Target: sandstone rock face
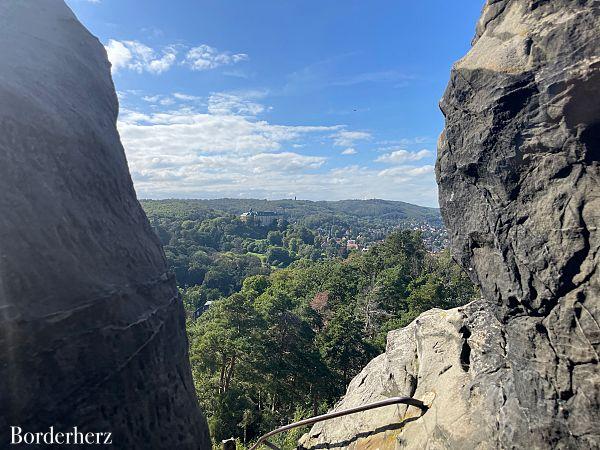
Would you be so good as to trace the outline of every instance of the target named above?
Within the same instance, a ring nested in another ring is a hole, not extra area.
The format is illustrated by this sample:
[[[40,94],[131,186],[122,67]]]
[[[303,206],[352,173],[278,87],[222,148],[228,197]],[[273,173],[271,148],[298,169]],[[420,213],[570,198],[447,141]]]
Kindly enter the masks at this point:
[[[188,360],[183,311],[172,275],[168,274],[162,249],[137,201],[116,127],[118,105],[106,55],[101,43],[83,27],[62,0],[4,0],[0,6],[0,232],[0,447],[7,447],[11,425],[19,426],[25,431],[69,431],[76,425],[80,431],[112,432],[115,448],[209,448],[207,426],[197,406]]]
[[[403,410],[372,418],[368,433],[348,425],[347,430],[336,433],[341,420],[317,426],[303,439],[304,447],[325,447],[335,440],[340,447],[381,448],[600,448],[600,288],[598,228],[600,221],[600,4],[598,0],[487,0],[471,51],[453,67],[450,82],[441,103],[447,126],[440,139],[437,166],[441,210],[449,230],[453,254],[481,288],[484,299],[453,311],[429,311],[405,329],[389,334],[386,354],[373,361],[353,382],[338,408],[387,396],[392,382],[394,395],[436,395],[430,409],[419,418],[408,421]],[[358,386],[362,378],[370,384]]]
[[[483,301],[478,301],[461,308],[445,311],[436,309],[426,312],[404,329],[392,331],[388,335],[386,352],[373,360],[352,381],[345,396],[335,409],[344,409],[396,396],[409,396],[420,399],[431,407],[424,413],[415,407],[390,406],[347,416],[318,424],[302,439],[301,446],[309,448],[389,449],[400,448],[495,448],[494,439],[496,414],[505,400],[500,371],[505,365],[505,355],[502,325],[491,312],[490,305]]]
[[[525,314],[547,316],[565,296],[573,297],[582,289],[588,295],[598,286],[598,228],[600,205],[599,177],[600,139],[600,1],[513,1],[489,1],[478,25],[474,47],[452,70],[450,83],[440,105],[446,117],[446,128],[440,139],[437,169],[442,212],[452,236],[453,253],[481,287],[486,298],[495,300],[512,311],[518,308]]]

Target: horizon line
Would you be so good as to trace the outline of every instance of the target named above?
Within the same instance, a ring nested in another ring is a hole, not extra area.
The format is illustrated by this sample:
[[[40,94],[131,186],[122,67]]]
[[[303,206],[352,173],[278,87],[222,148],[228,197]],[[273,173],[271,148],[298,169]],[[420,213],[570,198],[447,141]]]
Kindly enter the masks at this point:
[[[229,200],[249,200],[273,202],[278,201],[298,201],[315,203],[322,202],[327,202],[332,203],[336,202],[357,201],[363,202],[374,201],[378,201],[400,203],[416,206],[422,208],[439,210],[439,207],[425,206],[400,200],[394,200],[378,198],[362,199],[351,198],[336,200],[314,200],[290,198],[276,198],[272,199],[247,197],[223,197],[209,198],[187,197],[170,197],[168,198],[138,198],[138,201],[171,201],[175,200],[192,201],[206,201]]]

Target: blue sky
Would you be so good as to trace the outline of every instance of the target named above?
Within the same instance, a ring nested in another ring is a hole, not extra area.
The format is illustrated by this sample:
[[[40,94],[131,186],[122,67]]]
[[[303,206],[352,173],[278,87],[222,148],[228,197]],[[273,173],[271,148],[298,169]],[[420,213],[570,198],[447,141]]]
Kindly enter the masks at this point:
[[[356,0],[202,0],[140,1],[128,0],[66,0],[79,18],[104,43],[113,66],[113,77],[120,101],[119,128],[139,198],[208,198],[229,197],[326,199],[383,198],[437,207],[437,193],[433,171],[437,138],[444,124],[437,105],[447,82],[451,64],[467,52],[483,2]]]

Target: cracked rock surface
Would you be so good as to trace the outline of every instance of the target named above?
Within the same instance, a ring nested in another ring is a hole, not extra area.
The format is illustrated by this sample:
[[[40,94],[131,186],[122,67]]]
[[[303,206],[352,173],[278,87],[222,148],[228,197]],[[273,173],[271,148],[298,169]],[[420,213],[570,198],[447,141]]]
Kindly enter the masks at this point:
[[[402,410],[373,412],[370,417],[351,416],[317,425],[301,440],[304,447],[395,448],[427,449],[448,448],[600,448],[600,288],[598,228],[600,221],[600,4],[598,0],[488,0],[481,16],[471,51],[454,65],[441,105],[447,125],[440,139],[436,171],[443,217],[450,232],[452,253],[481,288],[483,299],[451,311],[432,310],[422,315],[407,328],[389,333],[387,351],[369,364],[350,385],[337,409],[395,395],[410,395],[419,398],[428,393],[436,394],[430,409],[417,419]]]
[[[113,432],[114,448],[209,448],[207,427],[197,405],[188,360],[183,310],[173,277],[168,274],[163,252],[136,198],[116,126],[118,105],[104,46],[82,26],[62,0],[4,0],[0,2],[0,229],[0,447],[6,447],[10,425],[20,426],[24,431],[43,432],[53,425],[56,431],[70,431],[76,425],[80,431]]]

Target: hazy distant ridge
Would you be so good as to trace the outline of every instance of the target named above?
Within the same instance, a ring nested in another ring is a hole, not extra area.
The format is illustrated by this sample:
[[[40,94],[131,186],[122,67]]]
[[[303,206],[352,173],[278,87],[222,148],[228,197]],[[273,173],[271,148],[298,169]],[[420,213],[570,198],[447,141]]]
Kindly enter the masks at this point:
[[[439,209],[420,206],[400,201],[381,200],[377,199],[365,200],[317,201],[282,199],[284,200],[241,199],[224,198],[207,200],[196,199],[140,200],[147,213],[153,212],[157,213],[166,208],[171,212],[175,211],[183,217],[192,217],[209,214],[211,209],[233,214],[239,214],[250,209],[276,211],[293,220],[300,220],[317,215],[340,216],[351,216],[364,219],[374,218],[389,220],[418,220],[442,223]]]

